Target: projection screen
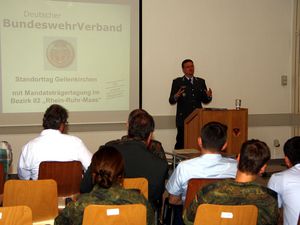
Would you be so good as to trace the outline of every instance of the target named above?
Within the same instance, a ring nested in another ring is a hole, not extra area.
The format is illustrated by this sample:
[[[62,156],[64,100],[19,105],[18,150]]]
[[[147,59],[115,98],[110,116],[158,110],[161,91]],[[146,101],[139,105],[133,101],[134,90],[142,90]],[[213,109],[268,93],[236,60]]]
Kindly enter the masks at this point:
[[[41,114],[52,104],[59,104],[65,107],[70,113],[70,122],[76,124],[89,124],[121,122],[125,120],[129,111],[139,106],[140,34],[140,7],[139,0],[108,1],[98,0],[90,1],[36,0],[0,0],[0,15],[1,19],[0,42],[0,69],[1,83],[0,126],[27,126],[41,124]]]

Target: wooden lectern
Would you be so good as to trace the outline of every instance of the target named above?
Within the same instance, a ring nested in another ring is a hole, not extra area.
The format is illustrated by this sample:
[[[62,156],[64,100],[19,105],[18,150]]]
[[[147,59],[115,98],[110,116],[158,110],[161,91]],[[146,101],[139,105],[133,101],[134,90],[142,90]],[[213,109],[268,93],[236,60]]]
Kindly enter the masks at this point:
[[[197,139],[199,136],[201,129],[206,123],[214,121],[219,122],[224,124],[228,126],[227,135],[227,140],[228,144],[227,149],[225,153],[229,155],[235,155],[239,153],[242,143],[247,140],[248,130],[248,109],[242,108],[238,110],[232,109],[219,109],[210,108],[206,109],[197,109],[192,112],[185,120],[184,125],[184,147],[187,149],[196,148],[194,149],[199,149]]]

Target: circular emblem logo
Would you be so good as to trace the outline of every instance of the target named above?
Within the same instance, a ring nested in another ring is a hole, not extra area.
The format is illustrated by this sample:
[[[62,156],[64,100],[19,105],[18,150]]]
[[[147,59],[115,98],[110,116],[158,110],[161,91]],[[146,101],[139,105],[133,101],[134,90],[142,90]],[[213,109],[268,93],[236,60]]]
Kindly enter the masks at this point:
[[[47,49],[47,58],[50,63],[55,67],[60,68],[64,68],[72,64],[73,61],[75,56],[75,52],[73,46],[68,42],[64,40],[56,40],[49,44],[49,45]]]

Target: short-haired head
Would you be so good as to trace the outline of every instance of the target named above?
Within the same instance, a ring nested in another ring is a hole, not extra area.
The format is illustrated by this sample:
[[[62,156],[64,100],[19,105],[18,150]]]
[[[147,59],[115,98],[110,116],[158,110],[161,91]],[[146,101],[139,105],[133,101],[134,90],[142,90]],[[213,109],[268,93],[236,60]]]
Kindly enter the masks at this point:
[[[243,143],[241,148],[239,157],[238,170],[245,173],[253,175],[257,175],[260,171],[263,166],[269,161],[271,155],[270,154],[270,150],[266,143],[256,139],[252,139],[247,141]]]
[[[54,129],[58,130],[60,128],[61,124],[66,124],[68,119],[68,113],[66,109],[60,105],[56,104],[53,104],[48,108],[44,114],[43,121],[43,125],[44,129]]]
[[[189,62],[193,63],[194,62],[190,59],[186,59],[182,61],[181,65],[182,69],[184,68],[185,64]]]
[[[292,138],[291,138],[284,144],[284,148],[283,148],[285,156],[287,157],[292,165],[296,165],[296,164],[300,163],[300,136],[296,136]]]
[[[147,140],[151,134],[154,130],[155,125],[153,117],[150,114],[143,110],[144,111],[143,113],[139,113],[131,118],[128,122],[128,137],[131,138],[139,139],[143,141],[147,141]]]
[[[212,152],[220,152],[224,146],[226,142],[227,136],[227,126],[218,122],[209,122],[202,127],[200,136],[202,143],[202,148],[203,148]]]
[[[103,188],[109,188],[113,185],[122,183],[124,176],[125,167],[123,158],[120,152],[115,148],[111,146],[100,146],[97,152],[93,155],[91,163],[91,170],[93,177],[93,182]]]
[[[141,114],[145,114],[143,113],[147,114],[147,112],[143,109],[135,109],[129,113],[128,120],[128,124],[136,115]]]

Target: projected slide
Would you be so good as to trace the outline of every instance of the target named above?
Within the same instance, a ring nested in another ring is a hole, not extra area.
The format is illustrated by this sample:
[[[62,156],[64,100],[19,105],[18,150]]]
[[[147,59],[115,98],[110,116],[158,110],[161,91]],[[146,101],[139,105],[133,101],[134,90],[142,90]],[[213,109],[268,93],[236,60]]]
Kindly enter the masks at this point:
[[[79,2],[23,0],[2,0],[2,5],[0,9],[1,27],[0,40],[1,90],[2,94],[1,101],[1,113],[36,112],[44,112],[48,106],[55,103],[63,105],[70,111],[113,111],[129,109],[130,87],[130,9],[129,5]]]

